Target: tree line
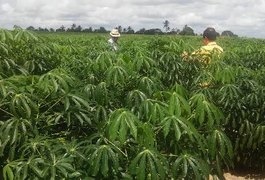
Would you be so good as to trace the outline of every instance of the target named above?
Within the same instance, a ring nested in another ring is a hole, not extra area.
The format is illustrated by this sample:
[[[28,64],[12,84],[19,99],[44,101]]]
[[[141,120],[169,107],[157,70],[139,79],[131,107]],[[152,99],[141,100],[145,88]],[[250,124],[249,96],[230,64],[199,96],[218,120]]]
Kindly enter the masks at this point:
[[[193,36],[197,35],[191,27],[187,25],[184,26],[181,30],[177,28],[172,28],[170,27],[170,23],[167,19],[163,23],[164,32],[162,29],[158,28],[154,28],[148,29],[142,28],[137,31],[132,28],[131,26],[125,27],[120,26],[120,25],[116,27],[119,31],[120,33],[127,34],[148,34],[152,35],[157,34],[171,34],[188,35]],[[87,28],[84,28],[80,25],[73,24],[68,28],[63,25],[56,29],[52,28],[44,28],[40,27],[36,28],[34,26],[30,26],[25,29],[31,31],[46,32],[76,32],[97,33],[105,33],[110,32],[104,27],[95,28],[95,29],[91,27]],[[227,30],[218,35],[236,37],[238,36],[232,32],[233,31]],[[18,28],[22,28],[14,24],[14,29]]]

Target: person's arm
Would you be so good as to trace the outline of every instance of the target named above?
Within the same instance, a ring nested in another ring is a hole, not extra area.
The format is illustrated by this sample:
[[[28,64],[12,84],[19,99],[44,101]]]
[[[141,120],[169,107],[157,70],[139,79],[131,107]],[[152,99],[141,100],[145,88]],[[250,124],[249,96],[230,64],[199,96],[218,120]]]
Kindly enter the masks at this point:
[[[194,51],[190,54],[186,51],[184,51],[181,55],[181,56],[183,59],[184,60],[188,60],[192,58],[194,56],[198,55],[203,54],[203,49],[201,48],[199,49]]]

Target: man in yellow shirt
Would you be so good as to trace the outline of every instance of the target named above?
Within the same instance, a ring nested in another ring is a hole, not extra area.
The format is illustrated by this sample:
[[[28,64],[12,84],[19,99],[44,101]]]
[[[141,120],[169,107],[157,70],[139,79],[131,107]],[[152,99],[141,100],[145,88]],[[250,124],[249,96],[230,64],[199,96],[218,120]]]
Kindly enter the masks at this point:
[[[213,59],[214,56],[219,58],[221,53],[223,52],[223,48],[216,44],[218,43],[215,42],[217,35],[217,33],[214,28],[210,27],[208,27],[203,33],[203,42],[204,46],[203,46],[199,49],[195,51],[189,56],[187,52],[184,52],[182,55],[183,59],[189,61],[197,61],[202,63],[202,65],[204,65],[205,69],[204,70],[208,71],[207,68]],[[203,80],[200,84],[199,82],[199,86],[205,88],[210,86],[211,84],[211,78],[205,78],[209,80]]]
[[[217,33],[214,28],[210,27],[208,27],[203,33],[203,42],[204,46],[203,46],[198,50],[192,53],[192,56],[199,58],[198,60],[206,64],[212,63],[211,62],[211,56],[214,54],[220,55],[223,51],[222,47],[221,47],[215,42],[217,35]]]
[[[217,50],[217,52],[222,53],[223,51],[223,49],[218,45],[217,44],[215,41],[217,36],[217,33],[214,28],[210,27],[208,27],[203,33],[203,42],[204,46],[201,47],[202,52],[203,51],[210,51],[210,52],[214,50]]]
[[[203,42],[204,46],[203,46],[199,49],[195,51],[189,56],[187,52],[182,53],[182,57],[186,60],[187,60],[190,58],[193,60],[197,60],[203,63],[208,64],[211,62],[211,55],[214,54],[220,55],[223,51],[223,48],[216,44],[218,43],[215,42],[217,35],[217,33],[214,28],[210,27],[208,27],[203,33]]]

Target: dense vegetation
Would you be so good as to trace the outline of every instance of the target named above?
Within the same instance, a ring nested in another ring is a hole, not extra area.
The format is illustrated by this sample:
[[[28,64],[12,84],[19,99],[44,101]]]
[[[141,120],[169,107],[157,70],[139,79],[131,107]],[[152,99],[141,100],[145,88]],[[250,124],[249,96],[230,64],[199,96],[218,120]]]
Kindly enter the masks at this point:
[[[0,170],[4,179],[136,179],[205,179],[211,174],[222,178],[223,171],[232,168],[245,168],[265,170],[265,112],[265,41],[252,39],[220,39],[219,43],[224,47],[225,53],[220,57],[211,54],[211,64],[207,65],[199,63],[194,56],[187,60],[183,60],[181,55],[184,50],[190,52],[199,47],[201,42],[200,37],[160,36],[124,36],[120,42],[120,50],[116,52],[111,51],[106,42],[107,36],[64,34],[51,35],[45,34],[37,36],[22,30],[11,31],[1,30],[0,37]]]

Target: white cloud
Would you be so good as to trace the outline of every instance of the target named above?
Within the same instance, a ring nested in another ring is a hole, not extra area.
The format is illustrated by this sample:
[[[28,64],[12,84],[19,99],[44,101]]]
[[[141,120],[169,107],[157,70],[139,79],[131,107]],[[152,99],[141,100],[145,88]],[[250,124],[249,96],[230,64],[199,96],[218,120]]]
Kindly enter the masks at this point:
[[[24,27],[32,25],[36,27],[50,27],[57,28],[63,25],[68,27],[74,23],[87,27],[92,26],[96,28],[100,26],[105,26],[108,30],[120,24],[123,27],[131,26],[136,29],[143,28],[162,28],[164,20],[168,19],[172,28],[177,28],[181,29],[186,23],[194,28],[197,33],[201,33],[207,26],[214,26],[220,32],[224,30],[232,30],[233,32],[242,36],[259,37],[265,38],[265,0],[224,0],[220,1],[212,0],[202,0],[198,1],[192,0],[110,0],[106,1],[100,0],[48,0],[0,0],[0,27],[8,28],[12,28],[14,24]]]
[[[3,3],[1,6],[1,11],[5,12],[6,13],[12,13],[14,9],[11,5],[10,7],[10,4],[6,3]]]

